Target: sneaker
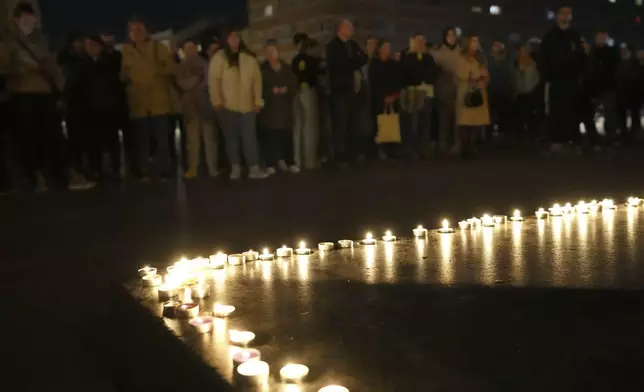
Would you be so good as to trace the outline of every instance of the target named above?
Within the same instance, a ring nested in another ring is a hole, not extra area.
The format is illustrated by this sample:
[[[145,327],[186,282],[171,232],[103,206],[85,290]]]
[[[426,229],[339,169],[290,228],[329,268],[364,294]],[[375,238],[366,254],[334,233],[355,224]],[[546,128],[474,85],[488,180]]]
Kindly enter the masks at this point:
[[[264,179],[268,177],[268,175],[266,172],[262,171],[260,167],[256,165],[251,167],[250,168],[248,176],[249,179]]]
[[[237,180],[241,178],[241,169],[240,165],[232,165],[230,175],[230,179],[233,180]]]
[[[296,174],[300,172],[300,168],[296,165],[293,165],[289,167],[289,171],[293,174]]]
[[[289,171],[289,167],[288,166],[284,160],[280,160],[278,163],[280,170],[284,172]]]
[[[266,169],[266,173],[268,176],[272,176],[276,174],[276,169],[273,167],[267,167]]]
[[[39,193],[41,192],[45,192],[49,190],[47,183],[44,177],[43,177],[41,173],[36,173],[35,191]]]
[[[196,171],[190,170],[184,174],[184,179],[193,179],[197,177],[198,175]]]
[[[68,190],[85,190],[93,188],[97,183],[88,181],[84,176],[76,172],[72,172],[72,177],[68,186]]]

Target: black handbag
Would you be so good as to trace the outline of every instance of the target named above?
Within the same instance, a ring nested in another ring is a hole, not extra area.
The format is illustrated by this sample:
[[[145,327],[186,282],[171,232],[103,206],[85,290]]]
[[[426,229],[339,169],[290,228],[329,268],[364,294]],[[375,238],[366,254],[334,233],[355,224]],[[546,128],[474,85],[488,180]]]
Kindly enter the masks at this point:
[[[465,94],[464,99],[464,106],[467,108],[477,108],[482,106],[484,102],[483,95],[481,89],[473,85],[471,78],[471,72],[468,79],[469,89]]]

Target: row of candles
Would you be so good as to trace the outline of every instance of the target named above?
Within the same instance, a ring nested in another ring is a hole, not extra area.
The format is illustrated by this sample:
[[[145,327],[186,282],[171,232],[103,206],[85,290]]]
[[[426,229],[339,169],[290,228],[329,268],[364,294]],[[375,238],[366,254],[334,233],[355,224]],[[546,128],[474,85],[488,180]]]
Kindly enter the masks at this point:
[[[213,308],[212,316],[200,316],[200,308],[198,303],[193,302],[194,299],[200,300],[208,296],[209,288],[204,279],[204,271],[223,269],[227,265],[240,265],[258,260],[271,261],[276,258],[290,258],[294,255],[306,257],[313,254],[313,250],[308,247],[304,241],[295,250],[285,245],[277,249],[275,255],[265,248],[262,253],[251,250],[238,254],[227,254],[220,252],[207,258],[182,259],[166,269],[166,277],[161,277],[156,268],[146,266],[139,271],[144,286],[156,287],[159,300],[163,301],[163,316],[190,319],[189,323],[200,333],[212,332],[215,317],[226,318],[235,310],[235,306],[216,303]],[[233,356],[233,367],[236,372],[236,379],[244,383],[255,386],[267,385],[270,370],[269,365],[261,359],[261,353],[257,349],[245,348],[237,351]],[[617,205],[610,199],[605,199],[600,202],[594,200],[588,203],[581,201],[574,206],[570,203],[556,204],[547,209],[541,208],[535,211],[535,218],[540,219],[554,218],[578,214],[586,214],[617,209]],[[460,229],[476,229],[480,227],[493,227],[505,223],[508,218],[504,215],[490,215],[486,214],[479,218],[474,217],[458,223]],[[309,370],[307,366],[300,364],[287,364],[280,371],[280,378],[287,383],[300,383],[308,374]],[[233,344],[245,347],[255,339],[255,334],[249,331],[229,330],[229,341]],[[362,246],[376,246],[379,241],[368,232],[363,239],[357,242]],[[445,218],[437,231],[441,234],[450,234],[456,232]],[[318,392],[348,392],[348,388],[338,385],[328,385]],[[337,248],[333,242],[322,242],[317,245],[320,252],[328,252]],[[420,225],[413,230],[414,237],[418,239],[427,237],[429,231]],[[635,197],[629,197],[625,205],[635,209],[642,204],[642,199]],[[381,240],[386,243],[397,242],[397,237],[387,230]],[[510,218],[512,222],[519,223],[525,221],[519,210],[515,210]],[[339,248],[354,248],[354,241],[345,239],[338,241]],[[176,300],[182,293],[183,297],[181,301]]]

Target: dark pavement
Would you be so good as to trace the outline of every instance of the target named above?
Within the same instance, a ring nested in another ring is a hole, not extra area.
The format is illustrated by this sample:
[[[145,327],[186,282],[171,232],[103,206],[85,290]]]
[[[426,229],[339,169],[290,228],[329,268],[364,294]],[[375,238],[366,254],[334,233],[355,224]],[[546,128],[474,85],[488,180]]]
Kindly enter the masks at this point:
[[[644,385],[640,369],[644,359],[643,253],[644,211],[629,212],[624,208],[612,214],[537,224],[535,220],[476,233],[462,232],[444,238],[433,233],[423,248],[410,239],[365,255],[364,249],[335,252],[328,257],[232,267],[217,276],[213,299],[238,306],[229,327],[257,332],[256,346],[271,365],[273,376],[286,361],[305,362],[311,369],[311,383],[300,389],[274,388],[278,391],[312,391],[326,383],[342,383],[354,391],[572,391],[641,391]],[[136,185],[122,189],[102,189],[84,193],[58,193],[0,199],[2,247],[2,287],[23,287],[20,282],[40,283],[73,294],[62,296],[72,304],[79,300],[91,307],[94,282],[133,280],[142,263],[163,267],[181,256],[207,255],[219,249],[230,252],[298,244],[301,239],[311,243],[361,237],[367,229],[378,235],[388,229],[407,238],[416,225],[436,226],[444,216],[454,221],[487,212],[510,214],[515,207],[531,215],[535,208],[560,202],[644,195],[641,170],[644,158],[638,150],[610,156],[555,158],[504,155],[472,162],[436,162],[424,164],[386,164],[337,172],[322,171],[255,182],[232,184],[227,181]],[[217,335],[197,336],[187,330],[182,337],[210,363],[227,373],[226,347]],[[183,326],[170,322],[171,327],[180,331]]]

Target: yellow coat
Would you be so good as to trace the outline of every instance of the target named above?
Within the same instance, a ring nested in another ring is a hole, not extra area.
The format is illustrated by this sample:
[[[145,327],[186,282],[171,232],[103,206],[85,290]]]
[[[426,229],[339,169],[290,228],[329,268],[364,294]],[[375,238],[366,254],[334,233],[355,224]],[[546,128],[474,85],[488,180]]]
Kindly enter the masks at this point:
[[[174,84],[175,62],[169,49],[158,41],[150,40],[141,47],[135,48],[133,44],[124,44],[122,51],[122,70],[121,77],[127,84],[126,89],[131,118],[173,114],[179,110],[176,104],[176,88]]]
[[[254,109],[263,107],[262,90],[262,76],[259,65],[258,60],[250,54],[243,52],[239,52],[239,66],[230,66],[224,50],[219,50],[212,58],[209,67],[209,76],[208,74],[210,100],[213,107],[222,106],[226,109],[234,112],[247,113],[253,111]]]
[[[455,75],[458,88],[456,106],[456,122],[458,126],[481,126],[490,124],[490,116],[488,98],[486,88],[482,88],[483,98],[483,105],[475,108],[467,108],[464,104],[465,95],[481,76],[481,69],[482,65],[476,60],[460,56],[456,64]]]

